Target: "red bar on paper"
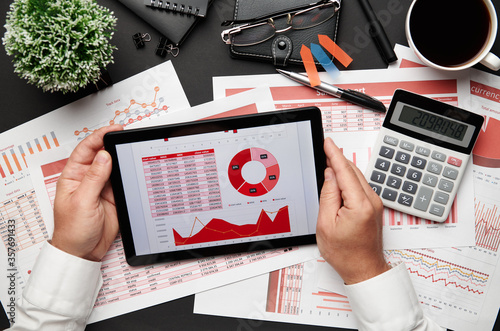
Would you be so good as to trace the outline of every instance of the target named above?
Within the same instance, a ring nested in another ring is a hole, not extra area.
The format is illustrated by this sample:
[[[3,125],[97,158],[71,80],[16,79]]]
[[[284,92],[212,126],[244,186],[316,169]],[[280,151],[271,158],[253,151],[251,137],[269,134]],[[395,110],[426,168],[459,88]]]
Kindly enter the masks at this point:
[[[279,280],[280,273],[279,269],[269,273],[268,291],[267,295],[266,312],[271,312],[275,313],[276,311],[276,305],[277,301]]]
[[[331,39],[328,36],[324,35],[318,35],[318,37],[320,44],[338,60],[343,66],[347,68],[353,60],[349,55],[345,52]]]
[[[303,63],[309,79],[311,87],[312,86],[316,86],[321,84],[320,78],[314,62],[313,56],[310,49],[304,45],[303,44],[300,53]]]
[[[41,168],[43,176],[46,177],[53,176],[53,175],[61,173],[66,164],[68,160],[68,158],[60,160],[54,162],[42,165]]]

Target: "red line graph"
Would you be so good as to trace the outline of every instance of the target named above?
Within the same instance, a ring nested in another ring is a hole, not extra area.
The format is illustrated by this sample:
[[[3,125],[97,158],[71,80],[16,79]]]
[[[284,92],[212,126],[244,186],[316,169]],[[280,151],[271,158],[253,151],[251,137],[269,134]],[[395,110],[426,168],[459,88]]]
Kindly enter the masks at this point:
[[[158,104],[157,101],[158,93],[160,89],[157,85],[154,89],[154,94],[153,101],[149,103],[141,102],[131,99],[128,106],[123,110],[117,110],[114,112],[114,116],[108,123],[109,125],[118,124],[117,119],[119,116],[124,115],[128,116],[128,120],[122,122],[124,127],[135,122],[143,120],[143,119],[151,116],[156,111],[166,111],[169,107],[165,105],[160,108],[162,109],[157,108]],[[139,106],[139,109],[144,109],[135,118],[126,115],[131,114],[132,109],[131,108],[136,105]],[[77,136],[82,133],[89,134],[95,131],[97,129],[90,129],[85,127],[80,130],[75,130],[74,135]],[[153,110],[147,110],[148,107],[153,108]]]
[[[205,225],[196,217],[193,223],[190,234],[186,237],[182,237],[174,228],[173,230],[175,246],[195,244],[224,240],[237,239],[257,236],[274,234],[290,232],[290,223],[288,210],[288,206],[280,208],[277,212],[267,212],[262,210],[256,223],[254,224],[236,225],[221,219],[214,218]],[[200,223],[203,227],[199,232],[193,234],[196,223]],[[268,214],[277,213],[273,222]]]
[[[498,250],[500,243],[500,214],[497,206],[493,204],[490,208],[484,203],[475,198],[475,213],[476,223],[475,227],[476,231],[476,245],[496,252]]]
[[[434,283],[438,283],[447,287],[452,287],[474,293],[479,294],[483,294],[490,275],[434,257],[430,255],[411,250],[396,250],[391,252],[387,257],[389,261],[393,262],[398,261],[404,261],[409,273]]]

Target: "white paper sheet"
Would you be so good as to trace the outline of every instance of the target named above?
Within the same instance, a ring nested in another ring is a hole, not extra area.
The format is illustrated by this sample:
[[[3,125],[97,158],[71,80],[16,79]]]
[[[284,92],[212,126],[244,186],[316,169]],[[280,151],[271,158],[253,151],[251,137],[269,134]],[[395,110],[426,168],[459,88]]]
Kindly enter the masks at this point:
[[[171,300],[267,272],[319,256],[315,245],[244,254],[239,254],[141,267],[131,267],[126,263],[120,238],[118,237],[103,260],[102,270],[104,283],[88,323],[90,323]],[[267,89],[256,89],[232,97],[221,99],[178,112],[176,116],[167,116],[155,120],[154,124],[197,120],[210,117],[234,115],[272,110],[271,99]],[[57,179],[64,164],[72,149],[71,146],[30,157],[28,162],[37,195],[43,203],[42,212],[46,220],[52,220],[52,201],[55,194],[53,184]],[[138,122],[135,126],[142,125]]]
[[[386,252],[386,257],[390,262],[404,261],[411,276],[425,313],[442,325],[451,329],[470,331],[492,329],[495,322],[500,304],[498,294],[500,290],[500,267],[498,262],[499,256],[500,213],[498,208],[500,199],[498,167],[479,167],[475,164],[468,168],[474,172],[474,181],[475,195],[468,198],[475,208],[475,214],[469,220],[475,220],[476,234],[476,247],[442,248],[415,250],[395,250]],[[196,313],[226,316],[255,318],[259,319],[355,328],[341,319],[322,320],[294,317],[284,314],[265,312],[265,307],[269,277],[260,276],[260,280],[252,284],[246,281],[231,284],[230,293],[241,293],[237,302],[225,295],[226,287],[202,293],[196,295],[195,308]],[[500,99],[496,100],[497,91],[500,98],[500,78],[480,71],[472,70],[469,87],[468,71],[463,74],[461,85],[468,90],[459,106],[497,120],[500,115]],[[341,294],[345,293],[339,275],[326,263],[322,264],[315,261],[318,265],[314,280],[310,279],[302,283],[316,284],[315,290]],[[419,68],[419,61],[408,48],[397,46],[396,50],[400,61],[395,65],[396,73],[399,67]],[[497,140],[488,135],[489,141],[480,156],[487,156],[487,160],[481,159],[483,164],[497,164],[498,158]],[[254,303],[252,307],[245,306],[240,309],[236,308],[239,304],[244,305],[248,300]],[[217,303],[232,300],[230,314],[226,305]],[[484,126],[484,132],[498,134],[499,130],[488,132],[489,126]],[[391,81],[394,74],[382,71]],[[250,294],[245,291],[251,286],[255,286]],[[300,308],[314,309],[304,304]],[[219,90],[224,90],[225,83],[220,85]],[[474,85],[483,89],[471,90]],[[324,314],[330,310],[323,309]],[[468,185],[468,191],[473,192]],[[415,72],[422,71],[416,68]]]
[[[94,130],[113,121],[127,126],[139,122],[144,123],[190,106],[171,62],[166,62],[102,90],[10,130],[0,135],[0,229],[2,241],[0,247],[0,268],[17,274],[15,290],[9,294],[5,291],[0,291],[0,298],[4,306],[11,298],[18,297],[29,276],[31,268],[40,250],[42,243],[50,237],[53,229],[53,224],[44,220],[36,194],[33,187],[26,159],[28,155],[33,155],[60,148],[64,144],[79,141]],[[6,230],[7,221],[12,219],[16,221],[16,227],[14,235],[16,250],[13,266],[7,265],[8,232]]]
[[[307,106],[318,106],[322,111],[325,136],[330,136],[343,151],[345,155],[364,172],[371,153],[371,149],[384,118],[383,114],[377,113],[324,94],[294,82],[280,75],[266,75],[214,77],[214,98],[230,95],[257,86],[268,86],[271,91],[276,109],[283,109]],[[386,208],[384,214],[384,244],[387,249],[442,247],[474,245],[474,239],[472,168],[466,170],[450,219],[440,224],[414,218]],[[388,106],[395,88],[403,88],[458,106],[466,105],[469,101],[468,85],[469,77],[468,73],[444,73],[426,68],[413,68],[409,69],[385,70],[343,71],[334,84],[343,88],[357,89],[377,98]],[[330,82],[326,74],[321,76],[324,81]]]
[[[241,318],[303,324],[349,328],[356,328],[356,322],[347,298],[344,294],[330,292],[320,288],[318,283],[320,271],[325,267],[326,262],[321,258],[292,266],[240,282],[196,294],[194,312],[201,314],[217,315]],[[247,322],[242,320],[242,328],[246,326]]]
[[[473,153],[473,162],[472,166],[474,181],[475,233],[475,247],[444,248],[421,250],[399,250],[386,252],[386,258],[392,262],[403,261],[406,265],[426,314],[442,325],[450,329],[470,331],[492,329],[500,306],[500,299],[498,295],[500,288],[499,246],[500,242],[500,150],[496,147],[499,136],[498,122],[500,118],[500,77],[471,68],[470,73],[470,101],[462,106],[466,109],[485,116],[486,121]],[[338,283],[330,280],[338,276],[333,269],[324,269],[320,279],[319,286],[332,291],[338,290]],[[409,48],[400,46],[396,48],[402,66],[412,66],[419,61]]]

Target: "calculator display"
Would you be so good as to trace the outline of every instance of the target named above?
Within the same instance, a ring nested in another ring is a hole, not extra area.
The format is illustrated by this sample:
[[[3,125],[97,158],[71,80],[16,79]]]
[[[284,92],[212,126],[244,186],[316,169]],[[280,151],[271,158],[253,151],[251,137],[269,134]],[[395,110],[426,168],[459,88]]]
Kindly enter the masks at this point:
[[[459,122],[448,119],[448,118],[431,113],[412,107],[404,105],[398,120],[422,129],[443,135],[447,137],[461,141],[464,139],[468,126]]]
[[[389,121],[393,125],[397,127],[403,128],[419,136],[418,139],[432,138],[432,139],[464,148],[468,147],[475,132],[477,126],[464,122],[460,121],[460,117],[456,116],[447,116],[446,112],[442,114],[402,102],[397,102]]]

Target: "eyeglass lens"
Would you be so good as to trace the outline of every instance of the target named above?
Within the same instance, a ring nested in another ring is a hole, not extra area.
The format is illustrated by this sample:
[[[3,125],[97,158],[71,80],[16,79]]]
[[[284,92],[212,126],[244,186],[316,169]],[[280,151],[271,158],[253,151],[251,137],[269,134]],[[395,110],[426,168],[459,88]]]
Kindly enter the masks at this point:
[[[245,46],[254,45],[265,41],[273,37],[276,32],[276,27],[270,22],[265,23],[260,23],[241,30],[239,33],[233,35],[232,44],[236,46]],[[292,16],[292,20],[290,23],[292,29],[299,30],[310,28],[325,22],[334,16],[336,7],[334,6],[326,6],[328,7],[316,8],[299,12]]]

